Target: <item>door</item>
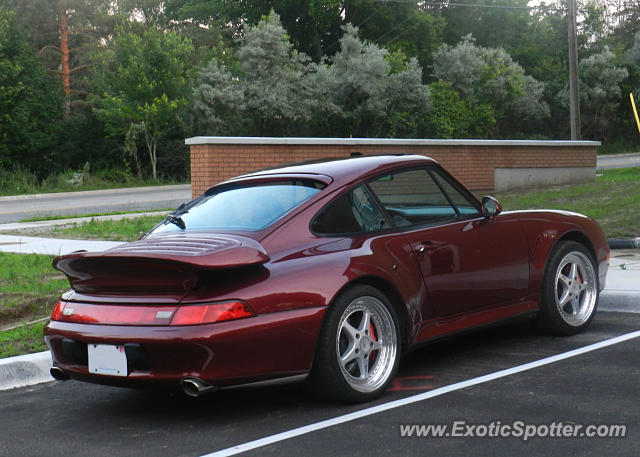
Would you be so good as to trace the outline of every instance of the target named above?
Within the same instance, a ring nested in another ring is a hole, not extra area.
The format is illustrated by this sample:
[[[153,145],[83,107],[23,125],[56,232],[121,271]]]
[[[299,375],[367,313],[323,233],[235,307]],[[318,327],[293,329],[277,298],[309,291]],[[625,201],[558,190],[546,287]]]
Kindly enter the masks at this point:
[[[527,245],[524,233],[517,218],[506,214],[487,221],[481,214],[479,204],[470,194],[439,168],[435,166],[401,171],[371,181],[369,185],[384,207],[397,228],[401,230],[411,246],[420,268],[434,308],[437,315],[444,316],[468,312],[481,308],[519,301],[527,295],[529,282],[529,266]]]

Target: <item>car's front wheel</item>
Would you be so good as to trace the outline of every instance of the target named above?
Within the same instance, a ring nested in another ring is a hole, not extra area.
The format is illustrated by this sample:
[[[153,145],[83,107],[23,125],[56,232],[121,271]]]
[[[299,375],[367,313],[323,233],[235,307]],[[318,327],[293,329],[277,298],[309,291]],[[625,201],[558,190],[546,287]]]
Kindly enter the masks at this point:
[[[370,401],[383,393],[393,378],[399,364],[400,344],[398,321],[395,311],[384,294],[369,285],[356,285],[341,293],[328,310],[319,338],[313,367],[309,382],[313,390],[319,395],[349,402]]]
[[[538,321],[541,328],[554,334],[569,335],[577,333],[589,325],[595,313],[599,296],[598,276],[596,263],[592,255],[583,244],[571,241],[559,243],[549,258],[544,276],[541,297],[542,301]]]

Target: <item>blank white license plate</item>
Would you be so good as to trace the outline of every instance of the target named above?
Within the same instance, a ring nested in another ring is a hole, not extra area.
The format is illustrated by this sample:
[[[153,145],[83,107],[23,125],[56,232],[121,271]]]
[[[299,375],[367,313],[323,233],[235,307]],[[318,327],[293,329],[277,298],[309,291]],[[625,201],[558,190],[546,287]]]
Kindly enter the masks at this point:
[[[89,372],[95,374],[99,374],[115,376],[128,376],[127,365],[127,360],[124,346],[120,346],[93,344],[88,344],[88,358]]]

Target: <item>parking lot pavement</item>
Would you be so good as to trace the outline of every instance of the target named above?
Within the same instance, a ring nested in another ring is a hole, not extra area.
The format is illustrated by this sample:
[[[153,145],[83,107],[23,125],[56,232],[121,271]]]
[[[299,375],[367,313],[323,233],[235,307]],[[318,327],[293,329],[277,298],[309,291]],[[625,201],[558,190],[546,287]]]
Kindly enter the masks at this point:
[[[629,403],[637,401],[637,385],[640,375],[635,362],[640,356],[640,346],[636,340],[622,344],[486,383],[381,413],[376,419],[368,417],[280,442],[242,454],[247,456],[292,455],[299,449],[323,449],[324,455],[377,456],[454,455],[530,456],[593,455],[637,456],[639,441],[637,410]],[[445,436],[401,436],[414,425],[446,425]],[[625,427],[625,437],[588,437],[591,424],[601,428],[612,425]],[[519,430],[530,430],[535,436],[535,426],[543,436],[526,437]],[[566,436],[557,433],[549,438],[554,423],[557,429],[565,429]],[[501,425],[500,434],[516,436],[488,436],[492,425],[495,433]]]
[[[300,385],[229,390],[194,399],[178,394],[129,390],[73,382],[43,384],[0,393],[0,456],[80,455],[85,456],[202,456],[249,442],[377,406],[383,408],[394,400],[411,401],[414,397],[484,376],[605,341],[640,330],[640,314],[599,312],[587,331],[575,336],[562,338],[538,334],[528,323],[511,324],[429,345],[404,357],[396,382],[380,400],[366,405],[345,405],[322,402],[308,397]],[[637,387],[640,382],[638,337],[623,342],[441,394],[263,446],[250,451],[246,455],[433,455],[636,455],[640,441]],[[468,424],[509,423],[544,424],[559,421],[576,424],[627,424],[627,438],[533,438],[525,441],[521,438],[402,438],[401,424],[449,424],[463,420]]]

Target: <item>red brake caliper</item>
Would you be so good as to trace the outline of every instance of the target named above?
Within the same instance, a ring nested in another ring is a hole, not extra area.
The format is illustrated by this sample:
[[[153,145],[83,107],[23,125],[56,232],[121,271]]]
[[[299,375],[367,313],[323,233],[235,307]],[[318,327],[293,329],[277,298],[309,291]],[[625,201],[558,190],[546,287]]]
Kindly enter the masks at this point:
[[[370,321],[370,337],[372,342],[374,342],[377,340],[376,337],[372,323]],[[370,361],[373,361],[375,357],[374,356],[374,352],[376,352],[377,351],[372,351],[369,356]]]

